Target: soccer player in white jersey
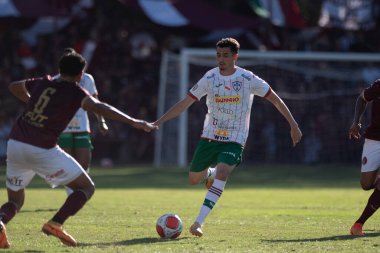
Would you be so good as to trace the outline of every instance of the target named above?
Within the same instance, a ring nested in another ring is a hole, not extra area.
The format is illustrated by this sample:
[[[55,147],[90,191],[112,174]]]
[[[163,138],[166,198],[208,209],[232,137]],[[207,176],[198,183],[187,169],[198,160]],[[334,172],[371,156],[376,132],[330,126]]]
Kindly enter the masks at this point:
[[[92,154],[91,151],[93,148],[90,135],[90,125],[88,115],[86,111],[80,108],[75,115],[66,128],[60,136],[58,141],[58,145],[68,153],[88,172],[90,168]],[[89,92],[89,94],[96,98],[98,94],[93,76],[87,73],[84,73],[80,82],[80,86]],[[98,126],[100,133],[105,134],[109,130],[104,118],[101,115],[95,114],[98,121]],[[63,54],[75,53],[75,50],[72,48],[65,48]],[[55,78],[59,78],[58,74]],[[72,191],[68,190],[68,194]]]
[[[208,109],[204,123],[203,131],[190,165],[189,174],[189,184],[197,184],[205,180],[209,188],[198,216],[190,228],[192,234],[199,237],[203,235],[202,226],[207,216],[222,194],[227,180],[231,172],[240,164],[244,147],[248,136],[251,110],[254,95],[264,97],[273,104],[289,123],[292,142],[294,146],[301,140],[302,134],[297,123],[285,104],[266,82],[251,72],[235,65],[240,47],[238,41],[232,38],[224,38],[216,43],[216,59],[219,66],[208,71],[190,90],[187,96],[172,107],[153,124],[158,126],[167,121],[176,117],[197,101],[206,95],[206,102]],[[208,168],[215,163],[216,168]]]

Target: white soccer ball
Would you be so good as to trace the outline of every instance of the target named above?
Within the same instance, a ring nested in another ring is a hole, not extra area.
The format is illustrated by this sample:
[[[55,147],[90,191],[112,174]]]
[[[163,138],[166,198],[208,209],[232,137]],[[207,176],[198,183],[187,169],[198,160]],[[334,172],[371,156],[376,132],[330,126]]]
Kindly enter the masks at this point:
[[[167,213],[158,218],[158,219],[156,223],[156,230],[160,237],[167,239],[172,239],[176,238],[181,234],[183,226],[180,218],[178,215],[171,213]]]

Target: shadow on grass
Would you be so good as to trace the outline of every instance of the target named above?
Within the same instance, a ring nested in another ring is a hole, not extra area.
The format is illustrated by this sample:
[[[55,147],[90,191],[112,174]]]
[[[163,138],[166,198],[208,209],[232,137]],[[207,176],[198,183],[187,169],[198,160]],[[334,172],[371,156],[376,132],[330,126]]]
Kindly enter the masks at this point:
[[[365,233],[365,236],[359,236],[345,235],[341,235],[326,237],[317,238],[301,239],[278,240],[262,240],[262,242],[277,243],[285,243],[298,242],[296,243],[303,242],[317,242],[332,241],[351,240],[362,238],[371,237],[376,237],[380,236],[380,234],[379,232],[376,232],[372,233]]]
[[[138,238],[129,240],[125,240],[117,242],[97,243],[78,243],[79,248],[80,247],[100,247],[119,246],[138,245],[142,244],[163,243],[171,243],[179,241],[184,239],[188,239],[188,237],[182,237],[175,239],[165,239],[154,237],[148,237],[146,238]]]
[[[20,213],[29,213],[44,212],[53,212],[53,211],[55,212],[59,209],[55,208],[49,208],[47,209],[35,209],[31,210],[25,209],[26,210],[22,209],[21,209]]]
[[[23,251],[18,250],[14,250],[8,251],[10,250],[3,250],[2,248],[1,252],[10,253],[10,252],[13,253],[43,253],[46,251],[34,250],[21,250]]]

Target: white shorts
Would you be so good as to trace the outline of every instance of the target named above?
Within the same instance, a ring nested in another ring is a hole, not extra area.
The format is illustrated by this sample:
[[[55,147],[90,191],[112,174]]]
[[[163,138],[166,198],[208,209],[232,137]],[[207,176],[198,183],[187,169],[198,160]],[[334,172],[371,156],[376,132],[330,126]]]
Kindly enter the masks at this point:
[[[367,172],[376,171],[380,166],[380,141],[373,140],[369,139],[365,139],[362,155],[362,161],[361,172]]]
[[[34,176],[36,174],[43,178],[44,180],[54,188],[60,185],[65,185],[71,182],[83,173],[91,180],[83,169],[76,160],[62,150],[59,146],[49,149],[45,149],[10,139],[8,142],[7,153],[6,184],[7,188],[16,191],[23,189],[30,183]]]

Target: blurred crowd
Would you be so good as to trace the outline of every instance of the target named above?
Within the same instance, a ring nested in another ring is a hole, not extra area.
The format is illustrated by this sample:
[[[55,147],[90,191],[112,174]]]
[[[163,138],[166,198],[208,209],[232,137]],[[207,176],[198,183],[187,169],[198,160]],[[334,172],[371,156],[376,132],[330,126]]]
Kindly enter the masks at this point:
[[[11,81],[48,74],[53,75],[57,73],[57,62],[64,48],[72,47],[81,52],[89,45],[95,45],[88,67],[87,72],[94,76],[100,99],[117,107],[135,117],[152,121],[156,120],[157,98],[160,72],[161,51],[166,50],[177,52],[184,47],[202,47],[213,48],[216,41],[209,31],[193,27],[180,28],[164,27],[153,23],[140,12],[117,1],[107,1],[95,0],[93,7],[86,9],[85,15],[73,17],[68,25],[49,34],[37,36],[35,43],[31,43],[21,36],[22,27],[16,18],[4,21],[7,25],[1,25],[0,42],[0,136],[0,160],[4,163],[6,140],[12,123],[23,107],[7,90],[7,86]],[[380,52],[380,33],[371,31],[348,31],[331,28],[320,28],[317,24],[321,1],[299,1],[309,26],[303,30],[286,27],[277,27],[267,20],[261,19],[257,28],[235,33],[235,37],[241,42],[242,49],[257,50],[327,51],[344,52]],[[154,134],[147,134],[112,121],[109,134],[103,137],[93,124],[92,135],[94,146],[94,162],[109,166],[115,163],[151,163],[154,155]],[[338,111],[335,115],[326,115],[320,110],[315,109],[316,104],[306,108],[295,103],[290,105],[301,111],[297,114],[305,117],[301,120],[310,133],[316,134],[305,137],[305,148],[314,148],[323,151],[321,138],[331,138],[331,136],[321,133],[326,131],[324,122],[343,122],[341,128],[329,134],[345,135],[352,114],[353,104],[356,95],[352,95],[349,105],[345,104],[339,108],[351,107],[343,112]],[[264,130],[252,136],[261,136],[271,143],[280,142],[274,136],[275,127],[266,120],[267,126],[255,128]],[[268,145],[263,157],[267,160],[283,161],[287,154],[282,152],[283,158],[273,158],[281,148],[278,144]],[[273,80],[268,74],[268,81],[276,86],[284,82],[294,83],[294,80]],[[230,9],[232,1],[210,1]],[[312,150],[305,163],[317,162]],[[334,159],[323,158],[319,153],[318,159],[329,161]],[[336,152],[329,155],[339,152],[339,148],[329,147]],[[253,150],[255,144],[252,140],[249,144]],[[327,98],[324,104],[328,107],[330,102]],[[254,119],[260,123],[260,114]],[[323,86],[313,89],[317,93]],[[375,31],[380,28],[378,20]],[[197,126],[201,127],[202,123],[198,121]],[[297,80],[304,83],[308,80]],[[195,76],[195,80],[202,76]],[[317,138],[318,134],[323,137]]]

